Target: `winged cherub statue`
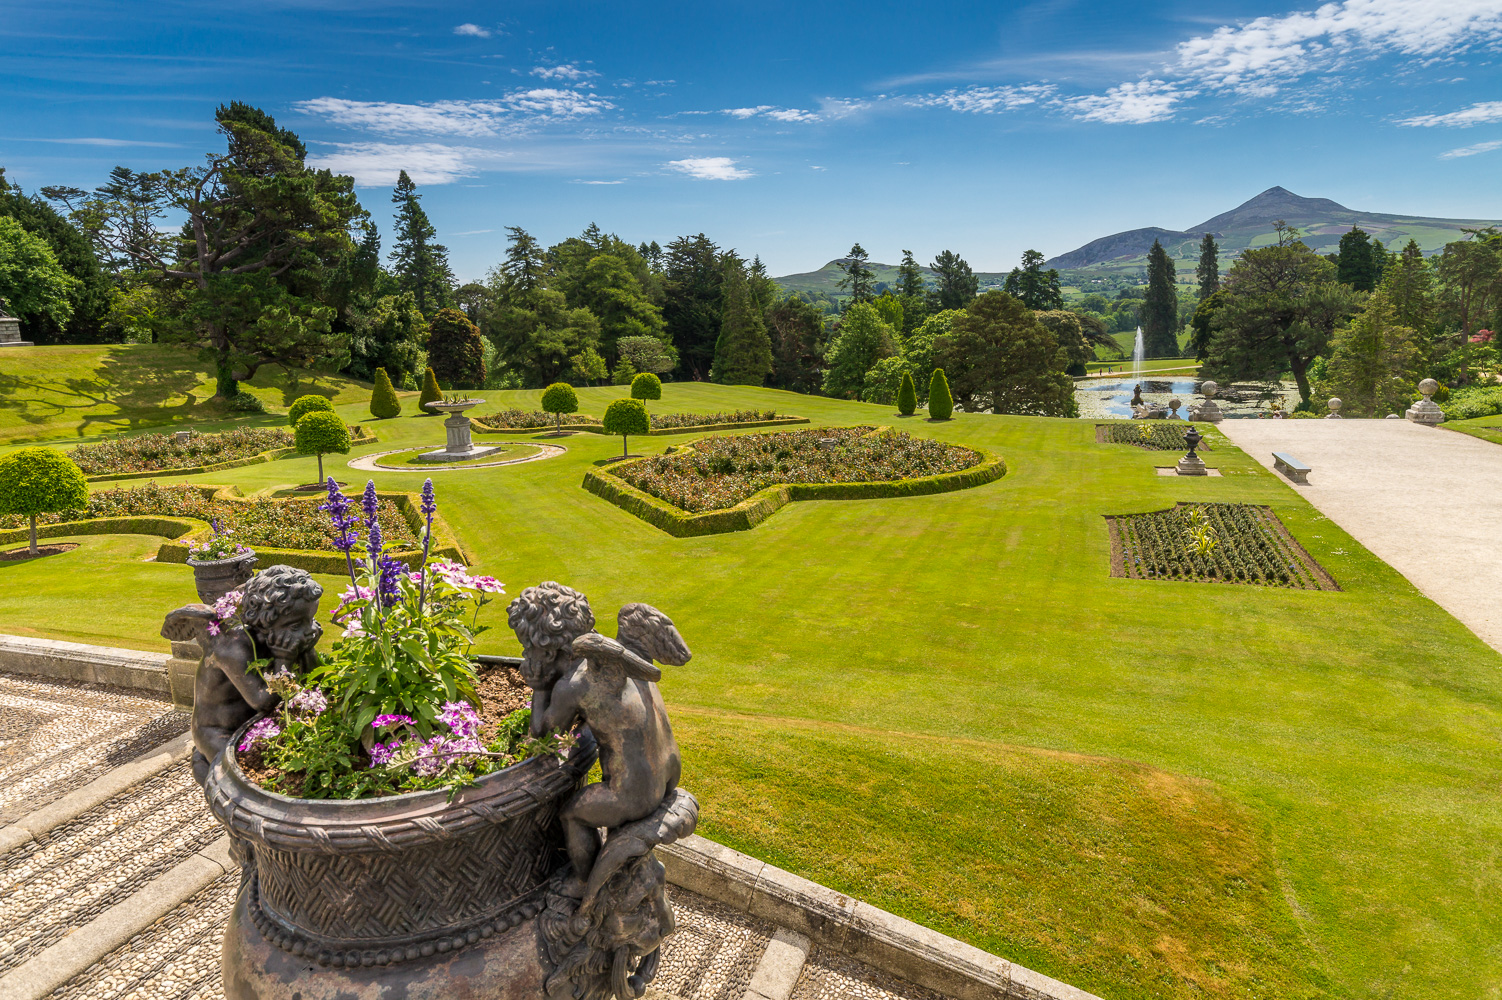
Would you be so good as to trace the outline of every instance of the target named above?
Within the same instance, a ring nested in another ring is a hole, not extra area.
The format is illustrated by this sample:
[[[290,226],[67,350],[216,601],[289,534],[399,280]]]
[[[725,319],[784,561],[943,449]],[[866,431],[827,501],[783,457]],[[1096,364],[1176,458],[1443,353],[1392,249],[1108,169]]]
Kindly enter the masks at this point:
[[[241,726],[257,714],[274,706],[279,698],[266,687],[262,675],[284,669],[299,676],[315,665],[313,650],[322,632],[315,618],[323,588],[304,570],[277,564],[253,576],[240,592],[236,611],[233,593],[216,605],[190,604],[167,615],[161,634],[172,641],[197,640],[204,654],[195,677],[192,725],[194,774],[202,786],[212,762]],[[260,673],[249,669],[252,662],[268,658],[272,662]],[[238,618],[238,624],[227,622],[226,618]]]

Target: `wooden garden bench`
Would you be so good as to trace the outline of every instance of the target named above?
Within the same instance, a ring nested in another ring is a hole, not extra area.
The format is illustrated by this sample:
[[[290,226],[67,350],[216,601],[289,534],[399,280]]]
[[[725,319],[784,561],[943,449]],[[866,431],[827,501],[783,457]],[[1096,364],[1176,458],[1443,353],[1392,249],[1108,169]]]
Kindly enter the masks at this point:
[[[1275,469],[1280,472],[1293,482],[1307,484],[1307,477],[1311,468],[1287,453],[1274,452],[1273,456]]]

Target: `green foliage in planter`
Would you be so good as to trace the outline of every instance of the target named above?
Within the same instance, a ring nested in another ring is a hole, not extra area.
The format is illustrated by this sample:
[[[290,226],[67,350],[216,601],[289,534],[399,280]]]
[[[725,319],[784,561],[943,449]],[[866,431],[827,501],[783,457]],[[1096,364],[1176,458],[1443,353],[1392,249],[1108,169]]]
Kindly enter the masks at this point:
[[[369,409],[372,415],[379,419],[387,419],[397,417],[401,411],[401,404],[397,396],[386,369],[382,367],[376,369],[373,391]]]
[[[953,411],[953,399],[943,369],[935,369],[932,375],[929,388],[929,418],[935,420],[946,420],[951,419]]]
[[[555,382],[547,387],[542,394],[540,405],[545,413],[554,415],[555,430],[561,429],[561,415],[575,413],[578,409],[578,398],[573,386],[564,382]]]
[[[610,403],[604,416],[603,427],[606,434],[620,434],[623,438],[623,456],[629,454],[628,441],[631,434],[647,434],[650,430],[650,424],[644,404],[638,399],[619,399]]]
[[[419,403],[419,410],[431,415],[437,413],[427,407],[429,403],[437,402],[443,400],[443,394],[436,375],[432,367],[428,367],[425,372]]]
[[[910,416],[914,414],[917,404],[916,391],[911,372],[904,372],[897,399],[898,412],[904,416]]]
[[[19,449],[0,460],[0,513],[26,516],[29,522],[29,549],[32,555],[37,555],[36,518],[38,514],[74,509],[87,503],[88,496],[87,481],[82,471],[68,456],[54,449],[41,447]]]
[[[294,427],[305,414],[312,412],[333,412],[333,406],[326,396],[314,394],[301,396],[293,402],[288,412],[288,423]]]
[[[631,398],[639,400],[660,400],[662,393],[662,385],[658,375],[644,372],[636,375],[631,382]]]
[[[300,454],[314,454],[318,456],[319,482],[324,481],[322,456],[327,453],[349,453],[351,441],[348,427],[341,418],[331,412],[315,411],[306,415],[296,426],[295,446]]]

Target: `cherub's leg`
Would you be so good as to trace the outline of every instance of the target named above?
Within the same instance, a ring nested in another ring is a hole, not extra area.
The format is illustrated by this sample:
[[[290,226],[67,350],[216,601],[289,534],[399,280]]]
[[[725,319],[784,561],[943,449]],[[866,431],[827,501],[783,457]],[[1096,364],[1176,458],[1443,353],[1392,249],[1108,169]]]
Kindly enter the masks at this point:
[[[569,856],[577,879],[586,880],[600,848],[598,828],[611,828],[638,817],[618,793],[602,782],[589,785],[574,797],[561,811]]]

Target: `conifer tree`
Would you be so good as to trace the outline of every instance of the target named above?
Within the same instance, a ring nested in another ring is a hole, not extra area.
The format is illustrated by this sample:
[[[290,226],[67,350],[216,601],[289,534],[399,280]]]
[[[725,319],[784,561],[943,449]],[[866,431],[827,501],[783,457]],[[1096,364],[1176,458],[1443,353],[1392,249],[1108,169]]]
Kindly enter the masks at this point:
[[[1358,227],[1354,227],[1341,236],[1336,257],[1337,280],[1358,291],[1372,292],[1381,280],[1386,255],[1381,243],[1370,238],[1369,234]]]
[[[400,206],[395,218],[396,236],[391,260],[401,288],[414,294],[419,310],[427,317],[448,304],[454,277],[448,263],[446,247],[434,242],[436,231],[421,206],[415,185],[404,170],[400,172],[391,202]]]
[[[427,404],[443,400],[443,394],[435,373],[432,367],[428,367],[425,372],[419,403],[419,410],[432,415],[438,412],[428,408]]]
[[[901,332],[905,338],[909,335],[926,319],[929,312],[926,301],[926,283],[921,269],[910,250],[904,250],[902,261],[898,269],[897,294],[903,305],[903,327]]]
[[[963,309],[978,295],[978,280],[966,260],[946,249],[936,256],[930,267],[937,275],[936,297],[938,310]]]
[[[899,413],[904,416],[911,416],[915,412],[917,404],[915,385],[910,371],[904,372],[897,399],[897,405]]]
[[[752,299],[744,263],[733,254],[726,254],[722,287],[722,323],[710,376],[711,381],[724,384],[762,385],[773,369],[770,339],[767,334],[761,312]]]
[[[370,406],[370,413],[378,419],[387,419],[397,417],[401,411],[401,405],[385,368],[376,368],[374,386]]]
[[[1200,246],[1200,255],[1196,270],[1199,289],[1198,296],[1200,300],[1204,300],[1220,289],[1218,255],[1219,248],[1212,234],[1207,233],[1203,236]]]
[[[1433,271],[1430,263],[1415,240],[1411,239],[1385,273],[1382,286],[1393,306],[1395,323],[1427,335],[1432,324],[1434,307],[1433,286]]]
[[[432,319],[427,347],[432,370],[453,389],[483,388],[485,381],[484,346],[477,327],[460,311],[449,308],[437,310]]]
[[[514,226],[506,228],[508,236],[508,247],[505,260],[498,268],[513,291],[530,294],[542,284],[546,273],[546,263],[543,249],[536,239],[520,227]]]
[[[1065,308],[1060,275],[1057,269],[1043,270],[1045,259],[1041,252],[1031,249],[1024,252],[1021,266],[1012,270],[1005,281],[1003,291],[1022,300],[1027,307],[1036,311],[1060,309]]]
[[[952,417],[953,409],[953,402],[949,387],[943,369],[935,369],[930,380],[928,403],[929,420],[947,420]]]
[[[1174,357],[1178,355],[1178,307],[1175,264],[1156,239],[1148,255],[1148,286],[1140,313],[1146,356],[1150,358]]]
[[[852,247],[846,259],[837,263],[837,267],[846,275],[837,286],[843,291],[848,291],[851,304],[871,301],[875,296],[875,273],[866,265],[870,254],[857,242]]]

